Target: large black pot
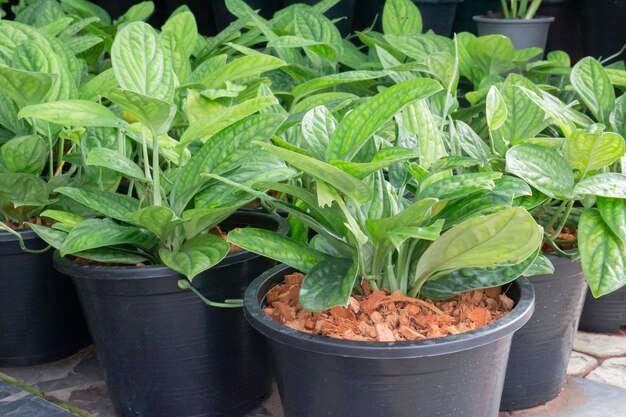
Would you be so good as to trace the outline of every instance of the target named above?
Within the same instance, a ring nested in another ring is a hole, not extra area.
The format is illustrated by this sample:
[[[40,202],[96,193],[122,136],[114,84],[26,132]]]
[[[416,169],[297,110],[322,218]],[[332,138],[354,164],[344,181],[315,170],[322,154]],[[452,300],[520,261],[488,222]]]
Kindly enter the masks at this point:
[[[514,335],[502,398],[501,410],[514,410],[528,408],[542,404],[556,397],[564,386],[567,367],[586,292],[586,286],[580,262],[554,256],[549,257],[555,267],[555,274],[529,278],[535,290],[536,302],[535,312],[529,322]]]
[[[590,291],[588,291],[580,321],[579,329],[585,331],[607,333],[619,333],[626,325],[626,286],[612,293],[599,298],[594,298]]]
[[[57,252],[54,263],[58,269],[73,277],[95,342],[97,354],[106,371],[108,386],[119,416],[126,417],[234,417],[243,415],[259,404],[271,389],[271,375],[268,368],[265,340],[246,323],[241,309],[227,309],[208,307],[192,292],[178,288],[177,281],[184,277],[162,266],[132,267],[84,266],[60,257]],[[217,301],[242,297],[246,287],[256,276],[273,265],[272,261],[246,251],[230,253],[219,265],[193,279],[193,285],[209,299]],[[280,218],[258,213],[238,213],[222,224],[227,227],[255,226],[286,232],[287,226]]]
[[[284,275],[294,271],[282,264],[263,274],[250,285],[244,298],[246,319],[268,339],[285,417],[353,417],[376,416],[411,417],[496,417],[512,335],[528,320],[534,307],[533,287],[524,278],[510,288],[509,295],[518,302],[513,311],[501,320],[477,330],[458,335],[423,341],[387,343],[338,340],[292,330],[268,316],[262,311],[268,291],[283,280]]]
[[[28,253],[21,250],[17,237],[7,232],[0,232],[0,367],[29,366],[53,361],[69,356],[88,343],[89,338],[75,290],[69,278],[53,269],[52,252],[37,254]],[[48,246],[31,231],[22,231],[21,235],[28,249],[42,249]]]

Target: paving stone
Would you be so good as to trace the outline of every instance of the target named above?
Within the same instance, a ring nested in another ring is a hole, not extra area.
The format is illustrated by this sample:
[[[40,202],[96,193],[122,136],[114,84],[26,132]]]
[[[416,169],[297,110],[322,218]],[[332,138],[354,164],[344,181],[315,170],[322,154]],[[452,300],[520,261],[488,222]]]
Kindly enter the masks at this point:
[[[568,365],[567,372],[568,375],[581,377],[586,375],[598,366],[599,363],[598,360],[591,356],[578,352],[572,352]]]
[[[574,342],[574,351],[581,352],[602,359],[620,356],[626,356],[626,334],[619,334],[613,335],[582,332],[578,332]]]
[[[624,417],[626,408],[626,390],[581,378],[569,378],[565,389],[556,399],[542,406],[531,409],[501,413],[499,417]]]
[[[626,357],[622,358],[615,358],[606,360],[597,368],[588,375],[587,378],[594,381],[601,382],[626,389]]]
[[[0,380],[0,392],[3,396],[0,400],[0,416],[7,417],[77,417],[74,414],[56,405],[51,403],[44,399],[31,394]],[[10,395],[3,395],[12,392],[14,392]]]

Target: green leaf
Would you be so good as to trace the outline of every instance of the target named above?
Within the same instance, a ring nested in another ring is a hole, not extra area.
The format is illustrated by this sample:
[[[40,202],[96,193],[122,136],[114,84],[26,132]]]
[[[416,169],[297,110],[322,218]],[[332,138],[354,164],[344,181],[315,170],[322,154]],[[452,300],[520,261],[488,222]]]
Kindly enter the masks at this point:
[[[419,154],[413,150],[401,148],[384,148],[376,154],[372,162],[366,163],[357,163],[331,160],[330,163],[334,166],[361,180],[381,169],[396,163],[418,158]]]
[[[186,239],[192,239],[204,231],[218,225],[236,211],[241,206],[237,205],[232,207],[198,208],[185,210],[182,214],[183,227],[184,227]]]
[[[218,236],[211,234],[205,234],[186,241],[178,252],[173,252],[163,248],[159,249],[159,255],[166,266],[186,276],[190,281],[199,274],[218,264],[229,252],[229,245],[225,240]]]
[[[61,0],[61,3],[63,6],[72,8],[77,14],[84,17],[89,16],[95,17],[101,21],[104,25],[108,26],[112,23],[110,17],[106,11],[100,7],[86,0]]]
[[[511,207],[512,203],[512,199],[510,195],[498,192],[482,191],[448,203],[433,219],[446,219],[445,230],[453,226],[477,215],[482,215],[497,212]]]
[[[557,99],[544,92],[537,93],[523,86],[518,86],[532,101],[555,121],[566,137],[571,135],[576,129],[576,125],[568,113],[567,107]]]
[[[530,267],[523,274],[523,276],[527,277],[545,275],[551,275],[555,272],[555,268],[551,261],[545,256],[540,253]]]
[[[193,14],[189,11],[185,11],[171,16],[162,27],[162,33],[172,33],[185,53],[185,57],[188,58],[193,54],[198,33],[196,20]]]
[[[456,127],[454,136],[465,153],[471,157],[480,161],[481,161],[484,166],[489,166],[489,160],[490,150],[488,146],[474,131],[469,125],[459,120],[460,121],[456,121],[455,127]]]
[[[337,258],[330,258],[315,265],[306,275],[300,291],[300,302],[305,309],[311,311],[323,311],[335,306],[347,306],[349,298],[351,294],[357,278],[358,267],[352,260]]]
[[[284,160],[293,166],[316,178],[326,182],[351,199],[359,203],[366,203],[371,197],[371,193],[367,185],[338,168],[326,163],[310,157],[291,151],[267,144],[261,144],[263,147]]]
[[[520,263],[537,251],[542,242],[543,232],[529,213],[521,208],[512,208],[491,215],[474,217],[459,224],[450,229],[428,247],[418,261],[412,285],[423,283],[439,272],[452,271],[461,268],[486,268],[507,265],[511,266]]]
[[[336,159],[351,160],[365,143],[368,138],[386,122],[407,105],[419,100],[424,99],[443,89],[439,83],[430,79],[418,79],[404,82],[393,86],[376,95],[357,107],[340,122],[330,141],[327,154],[327,159]]]
[[[126,90],[115,89],[106,93],[106,97],[113,102],[120,106],[143,124],[153,131],[158,136],[166,134],[170,128],[176,112],[176,106],[161,100],[130,91]]]
[[[115,74],[112,68],[110,68],[100,73],[79,87],[79,98],[83,100],[95,100],[109,92],[109,91],[119,87]]]
[[[511,265],[487,268],[463,268],[439,275],[434,279],[429,280],[425,282],[420,291],[419,295],[430,299],[439,300],[443,300],[451,298],[458,294],[473,290],[487,288],[504,285],[513,281],[521,276],[532,267],[533,263],[538,259],[538,250],[536,252],[520,263],[516,265]]]
[[[149,230],[156,235],[162,240],[166,239],[172,232],[176,226],[182,223],[182,220],[178,218],[171,209],[161,206],[149,206],[138,210],[128,215],[128,221],[136,225]]]
[[[39,215],[42,217],[49,218],[66,226],[72,228],[83,222],[85,218],[75,214],[63,211],[55,210],[45,210]]]
[[[293,88],[292,93],[294,96],[299,97],[327,88],[349,83],[353,83],[380,78],[388,75],[389,71],[369,71],[361,70],[359,71],[348,71],[337,74],[333,74],[313,79],[298,85]]]
[[[41,72],[26,71],[8,67],[4,65],[0,65],[0,90],[13,99],[20,108],[24,107],[31,104],[36,104],[42,102],[47,95],[51,86],[55,79],[54,75]]]
[[[592,293],[596,298],[610,293],[620,288],[626,284],[626,244],[617,237],[606,224],[597,210],[593,209],[586,209],[581,216],[578,225],[578,244],[583,271]]]
[[[618,133],[623,136],[626,135],[626,94],[624,94],[616,100],[616,105],[613,111],[610,116],[610,125],[614,131]]]
[[[545,112],[538,106],[517,86],[521,85],[536,93],[537,88],[531,81],[517,74],[510,74],[507,78],[502,89],[502,95],[507,111],[507,115],[506,120],[499,130],[499,132],[506,141],[522,140],[534,137],[544,129],[545,123]]]
[[[104,167],[120,173],[129,178],[145,181],[146,179],[142,170],[135,162],[113,150],[105,148],[93,148],[89,153],[87,157],[87,165]]]
[[[382,21],[383,29],[385,34],[399,35],[418,34],[422,33],[422,18],[419,10],[413,2],[409,0],[387,0],[384,5]]]
[[[526,182],[516,177],[508,175],[504,175],[494,181],[496,186],[495,189],[496,192],[503,193],[509,195],[513,199],[519,197],[532,195],[532,190]]]
[[[57,250],[61,248],[68,234],[65,232],[48,227],[31,223],[26,223],[32,231],[36,233],[41,239],[49,245]]]
[[[194,140],[201,140],[205,141],[221,130],[267,107],[279,103],[275,97],[258,97],[243,102],[236,105],[223,108],[209,114],[191,124],[182,135],[180,141],[181,145],[186,145],[190,143]]]
[[[92,191],[84,189],[66,187],[55,188],[55,192],[62,194],[83,205],[105,216],[122,221],[127,221],[130,214],[140,208],[140,202],[133,198],[125,195],[100,191]]]
[[[580,97],[598,121],[608,125],[609,123],[609,116],[615,105],[615,97],[614,88],[603,66],[595,59],[591,57],[586,57],[581,60],[573,67],[570,79],[572,85]]]
[[[467,51],[470,55],[474,65],[482,72],[484,77],[503,73],[514,68],[514,64],[512,62],[515,57],[515,49],[511,40],[503,35],[490,35],[473,38],[467,45]]]
[[[439,237],[444,224],[444,219],[435,222],[433,225],[425,227],[403,227],[390,230],[387,237],[397,250],[400,250],[402,244],[407,240],[412,239],[416,239],[434,241]]]
[[[233,244],[242,248],[293,267],[303,272],[308,272],[317,264],[327,259],[326,255],[303,244],[278,233],[264,229],[248,228],[242,228],[231,231],[228,236],[228,241]]]
[[[301,126],[301,130],[305,140],[305,144],[316,157],[321,160],[325,159],[326,152],[330,138],[333,134],[336,128],[336,121],[331,112],[325,106],[318,106],[306,113],[303,118]]]
[[[123,27],[116,35],[111,50],[111,57],[113,69],[117,80],[122,89],[170,103],[174,95],[175,79],[171,63],[168,58],[154,29],[148,24],[141,22],[134,22]]]
[[[33,118],[67,126],[96,127],[118,127],[122,125],[121,120],[116,117],[115,114],[101,104],[84,100],[66,100],[46,103],[30,105],[21,109],[18,115],[21,118]]]
[[[390,43],[395,48],[405,54],[419,63],[427,61],[429,57],[437,53],[445,53],[450,55],[454,55],[454,45],[452,39],[437,35],[432,32],[424,34],[400,35],[385,35],[384,39]]]
[[[13,207],[31,206],[35,207],[44,206],[50,203],[49,198],[49,191],[46,182],[37,176],[31,174],[17,173],[2,173],[0,176],[0,203],[7,200],[12,203]]]
[[[626,200],[621,198],[612,198],[598,197],[596,200],[599,213],[606,224],[616,236],[620,238],[626,244]]]
[[[134,227],[122,226],[109,219],[89,219],[74,227],[67,236],[60,249],[61,256],[65,256],[69,254],[76,254],[83,251],[99,248],[126,244],[144,249],[148,249],[154,245],[154,237],[142,230]]]
[[[94,261],[99,263],[110,264],[135,265],[148,260],[148,257],[135,253],[109,248],[99,248],[80,252],[75,254],[75,256]]]
[[[624,139],[619,135],[614,133],[590,134],[583,131],[578,131],[567,138],[563,152],[565,158],[569,164],[580,172],[583,178],[588,172],[609,166],[624,155],[625,149]]]
[[[463,197],[478,191],[485,190],[492,190],[495,186],[494,180],[500,178],[503,174],[495,172],[485,172],[481,173],[471,173],[456,175],[439,180],[427,186],[419,195],[420,199],[427,198],[436,198],[440,200],[450,200]]]
[[[590,195],[613,198],[626,198],[626,174],[614,173],[602,173],[586,178],[579,182],[573,190],[575,194]]]
[[[366,227],[372,239],[373,244],[377,245],[381,240],[385,238],[390,230],[405,227],[416,227],[423,226],[431,217],[439,201],[433,198],[419,200],[395,215],[390,217],[379,219],[368,219],[366,222]]]
[[[33,174],[40,175],[46,164],[49,150],[47,145],[42,138],[37,135],[29,135],[14,138],[5,143],[1,148],[2,160],[7,169],[12,172],[19,173]]]
[[[155,7],[153,1],[143,1],[145,2],[138,3],[130,7],[116,22],[117,26],[122,23],[137,22],[146,20],[153,14]]]
[[[245,78],[257,76],[263,73],[285,66],[287,64],[278,58],[267,55],[251,55],[238,58],[223,66],[219,67],[197,80],[201,84],[205,85],[209,89],[221,88],[226,81],[234,82]]]
[[[294,11],[294,28],[296,33],[305,39],[317,41],[322,45],[312,45],[305,48],[305,52],[312,52],[319,56],[326,58],[332,61],[336,61],[338,55],[342,49],[342,37],[335,25],[321,13],[316,13],[306,10],[297,7]]]
[[[443,157],[448,156],[444,143],[443,137],[439,128],[436,123],[426,100],[420,100],[407,106],[403,114],[407,117],[403,120],[407,125],[407,129],[412,134],[417,134],[419,139],[420,156],[420,164],[423,168],[427,169]]]
[[[556,151],[535,145],[524,144],[515,146],[508,151],[506,155],[507,171],[523,179],[530,185],[545,194],[553,198],[564,199],[568,199],[572,193],[574,186],[574,177],[572,171],[567,162]]]
[[[505,103],[497,87],[493,86],[489,89],[486,102],[486,115],[488,127],[492,131],[499,129],[506,121],[508,113]]]

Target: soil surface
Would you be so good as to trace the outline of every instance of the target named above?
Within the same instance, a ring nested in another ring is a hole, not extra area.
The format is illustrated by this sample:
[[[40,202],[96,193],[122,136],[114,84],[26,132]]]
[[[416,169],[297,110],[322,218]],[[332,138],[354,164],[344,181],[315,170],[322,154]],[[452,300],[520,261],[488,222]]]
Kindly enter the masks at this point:
[[[573,240],[576,242],[568,243],[562,243],[558,244],[559,248],[563,250],[569,250],[578,248],[577,241],[578,229],[570,227],[565,227],[556,239],[561,240]],[[541,251],[545,254],[553,252],[553,249],[548,242],[544,242]],[[554,229],[550,229],[549,233],[551,234],[554,233]]]
[[[313,312],[303,309],[299,301],[299,292],[304,276],[300,272],[285,276],[285,281],[271,290],[267,296],[267,305],[264,310],[267,315],[293,329],[334,338],[364,341],[390,342],[395,341],[409,341],[441,337],[471,331],[491,323],[502,317],[512,310],[515,302],[501,292],[500,287],[472,291],[458,295],[454,299],[443,301],[434,301],[409,297],[398,292],[391,294],[388,290],[372,291],[366,290],[366,295],[350,297],[348,307],[337,306],[322,312]]]
[[[30,229],[26,223],[18,224],[12,222],[8,220],[2,222],[10,228],[17,231],[29,230]],[[39,225],[51,226],[51,222],[42,219],[38,217],[32,217],[27,220],[27,222]],[[5,232],[4,230],[0,230],[0,233]]]

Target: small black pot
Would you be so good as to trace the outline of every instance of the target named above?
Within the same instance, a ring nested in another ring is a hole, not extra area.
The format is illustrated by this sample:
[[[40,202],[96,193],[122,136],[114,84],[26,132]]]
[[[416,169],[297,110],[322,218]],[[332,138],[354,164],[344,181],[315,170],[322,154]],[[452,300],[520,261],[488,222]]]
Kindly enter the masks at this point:
[[[58,269],[73,277],[94,339],[98,356],[106,371],[108,387],[119,415],[125,417],[234,417],[244,415],[259,404],[270,391],[271,385],[265,342],[245,321],[242,309],[227,309],[208,307],[191,291],[179,289],[177,282],[183,276],[165,267],[159,266],[135,267],[84,266],[60,257],[57,252],[54,263]],[[217,301],[242,297],[245,289],[255,276],[271,267],[274,262],[244,250],[230,254],[218,265],[194,279],[193,285],[209,299]],[[287,232],[288,227],[280,218],[258,213],[237,213],[221,224],[227,227],[254,226]]]
[[[53,269],[52,251],[39,254],[28,253],[21,250],[16,236],[6,232],[0,232],[0,367],[9,367],[30,366],[58,360],[70,355],[89,343],[89,338],[76,293],[70,278]],[[22,231],[21,235],[28,249],[42,249],[47,246],[33,231]]]
[[[584,331],[606,333],[618,333],[626,324],[626,286],[612,293],[599,298],[594,298],[590,291],[588,291],[580,321],[579,329]]]
[[[530,318],[534,307],[533,287],[524,278],[511,287],[508,294],[517,301],[517,306],[506,317],[480,329],[463,334],[421,341],[388,343],[351,341],[328,338],[293,330],[267,316],[262,309],[265,304],[265,295],[276,285],[282,282],[284,275],[294,271],[290,267],[280,265],[263,274],[252,283],[245,294],[245,314],[249,322],[268,339],[285,417],[353,417],[376,416],[411,417],[421,416],[436,417],[496,417],[512,335]]]
[[[555,273],[551,275],[536,276],[529,278],[534,287],[536,298],[536,308],[531,320],[514,335],[502,398],[501,410],[514,410],[528,408],[543,404],[556,397],[564,386],[567,367],[586,292],[586,284],[579,261],[573,262],[568,259],[554,256],[548,256],[555,267]]]

